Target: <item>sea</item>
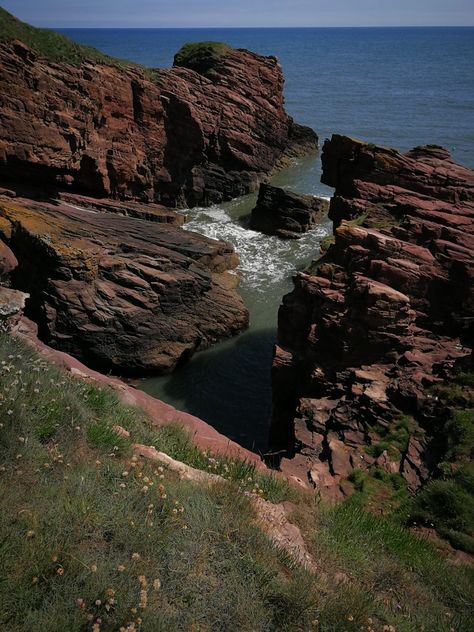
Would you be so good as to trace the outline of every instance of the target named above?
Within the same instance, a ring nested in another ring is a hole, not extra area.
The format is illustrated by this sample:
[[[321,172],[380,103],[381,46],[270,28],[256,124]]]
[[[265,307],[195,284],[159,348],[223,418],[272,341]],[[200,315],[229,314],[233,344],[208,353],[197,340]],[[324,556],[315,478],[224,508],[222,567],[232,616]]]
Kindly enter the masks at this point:
[[[222,41],[236,47],[278,57],[284,71],[286,108],[296,121],[314,128],[322,141],[335,132],[406,151],[420,144],[439,144],[448,148],[456,161],[474,168],[474,27],[415,28],[342,28],[110,29],[62,29],[63,33],[81,43],[93,46],[110,55],[154,67],[171,67],[175,54],[184,43],[200,41]],[[292,289],[292,276],[318,256],[320,239],[331,232],[331,223],[326,219],[300,240],[287,242],[252,231],[248,228],[248,217],[257,197],[251,195],[207,208],[191,208],[186,229],[231,242],[239,255],[240,292],[250,312],[250,328],[238,336],[199,353],[169,376],[143,378],[137,383],[138,387],[182,410],[200,417],[243,446],[260,453],[265,453],[271,414],[271,363],[276,334],[278,309],[283,296]],[[333,191],[320,183],[321,169],[319,155],[297,160],[288,169],[274,176],[273,183],[300,192],[329,197]]]

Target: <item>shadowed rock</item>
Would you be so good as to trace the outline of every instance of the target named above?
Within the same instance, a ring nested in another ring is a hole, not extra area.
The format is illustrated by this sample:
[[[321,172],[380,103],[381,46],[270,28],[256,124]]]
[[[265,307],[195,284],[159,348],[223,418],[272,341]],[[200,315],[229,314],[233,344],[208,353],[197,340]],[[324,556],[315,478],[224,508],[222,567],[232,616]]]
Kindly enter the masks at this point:
[[[25,200],[0,198],[0,234],[18,258],[19,264],[12,274],[12,285],[31,294],[27,312],[38,323],[41,336],[48,343],[104,369],[112,369],[126,372],[169,371],[195,351],[236,333],[248,325],[248,313],[235,289],[239,277],[225,271],[234,268],[238,261],[232,246],[167,224],[145,221],[120,215]]]
[[[274,407],[272,441],[275,449],[286,449],[293,460],[283,460],[282,468],[311,481],[323,494],[336,499],[348,491],[342,482],[353,468],[367,469],[375,465],[389,473],[400,472],[413,490],[429,478],[437,456],[429,446],[429,426],[420,426],[416,420],[423,416],[423,406],[430,404],[428,387],[450,376],[457,362],[471,357],[474,304],[474,172],[453,162],[445,149],[431,146],[417,148],[405,154],[335,135],[323,145],[323,181],[336,189],[330,205],[330,216],[334,223],[336,241],[322,258],[294,279],[294,290],[284,298],[280,309],[278,341],[273,364]],[[384,446],[393,436],[406,438],[393,441],[388,451]]]
[[[276,235],[282,238],[294,239],[298,238],[315,226],[323,214],[327,212],[329,205],[326,200],[310,195],[299,194],[266,184],[261,184],[256,207],[252,211],[250,225],[252,229],[271,235]]]
[[[259,183],[285,156],[313,151],[317,145],[317,136],[311,129],[296,125],[284,108],[282,69],[276,59],[224,46],[219,54],[197,64],[200,55],[178,54],[174,69],[146,69],[96,54],[91,62],[86,58],[74,63],[53,61],[41,50],[15,39],[0,44],[0,178],[60,188],[98,197],[130,199],[181,207],[218,202],[256,190]],[[209,43],[192,45],[194,51],[207,50]],[[14,18],[3,11],[0,20]]]

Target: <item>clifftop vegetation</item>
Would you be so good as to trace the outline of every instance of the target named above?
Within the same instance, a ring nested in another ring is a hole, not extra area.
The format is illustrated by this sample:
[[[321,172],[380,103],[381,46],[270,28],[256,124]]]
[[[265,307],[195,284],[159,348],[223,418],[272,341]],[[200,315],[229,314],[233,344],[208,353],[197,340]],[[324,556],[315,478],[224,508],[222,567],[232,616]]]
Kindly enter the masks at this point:
[[[31,631],[182,630],[243,630],[406,631],[419,630],[468,632],[472,594],[472,572],[468,567],[456,566],[438,554],[429,542],[422,540],[388,518],[374,516],[362,507],[360,494],[335,508],[322,505],[313,496],[293,491],[280,479],[258,473],[248,464],[216,458],[193,447],[184,431],[177,427],[153,428],[143,412],[122,405],[111,390],[92,386],[63,373],[19,341],[3,334],[0,338],[0,491],[3,501],[0,528],[0,562],[4,573],[0,588],[0,623],[11,632]],[[275,548],[256,522],[254,497],[293,501],[293,521],[299,525],[317,565],[315,574],[299,566],[285,551]],[[180,480],[173,471],[133,455],[132,441],[152,445],[178,459],[228,479],[210,486]],[[117,435],[116,424],[129,431],[130,437]]]

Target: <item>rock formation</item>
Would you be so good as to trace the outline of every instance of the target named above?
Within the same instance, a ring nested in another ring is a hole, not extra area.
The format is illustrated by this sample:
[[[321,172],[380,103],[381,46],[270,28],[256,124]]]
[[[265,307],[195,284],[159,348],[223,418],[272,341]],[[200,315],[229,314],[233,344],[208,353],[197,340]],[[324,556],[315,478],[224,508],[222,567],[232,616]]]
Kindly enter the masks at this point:
[[[261,184],[256,207],[252,211],[250,223],[250,228],[271,235],[276,235],[282,238],[296,239],[300,237],[306,232],[314,227],[316,223],[328,209],[328,204],[326,200],[310,195],[302,195],[266,184]]]
[[[40,335],[44,341],[100,368],[124,372],[169,371],[195,351],[238,332],[248,325],[248,313],[235,289],[238,277],[226,271],[236,266],[237,258],[231,245],[204,237],[169,224],[143,220],[105,212],[75,208],[64,203],[53,204],[0,196],[0,237],[4,242],[8,270],[9,252],[13,251],[18,260],[18,267],[10,269],[12,287],[30,294],[26,313],[38,323]]]
[[[400,472],[413,490],[429,477],[436,456],[429,447],[430,433],[429,420],[423,422],[424,410],[432,397],[429,387],[450,376],[456,364],[470,359],[472,350],[474,251],[474,171],[455,164],[445,149],[433,146],[419,147],[405,154],[337,135],[323,145],[323,182],[335,188],[329,215],[334,223],[335,241],[324,256],[294,278],[294,290],[284,298],[279,315],[278,341],[273,366],[274,412],[272,435],[273,449],[294,458],[282,460],[282,468],[309,479],[320,492],[336,499],[345,492],[344,481],[354,468],[368,469],[374,465],[390,473]]]
[[[276,59],[217,44],[210,47],[217,52],[203,66],[185,46],[172,70],[147,69],[103,56],[89,61],[87,48],[79,63],[73,54],[79,47],[67,41],[62,46],[71,46],[73,63],[53,61],[36,41],[34,28],[28,27],[32,45],[10,38],[0,43],[0,178],[59,188],[97,197],[128,198],[180,207],[217,202],[253,191],[286,154],[315,150],[318,136],[311,130],[297,125],[286,113],[284,107],[282,70]],[[2,10],[0,14],[0,35],[3,20],[21,38],[24,25]],[[201,51],[200,45],[192,45],[191,51]]]

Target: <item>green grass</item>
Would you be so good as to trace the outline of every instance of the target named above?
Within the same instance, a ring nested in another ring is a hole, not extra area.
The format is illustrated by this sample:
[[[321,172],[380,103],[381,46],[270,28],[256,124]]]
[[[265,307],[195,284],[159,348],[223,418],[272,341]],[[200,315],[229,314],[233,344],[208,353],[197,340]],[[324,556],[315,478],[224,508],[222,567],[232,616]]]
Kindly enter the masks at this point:
[[[59,62],[63,61],[77,65],[87,61],[110,64],[114,62],[113,58],[107,56],[94,48],[78,44],[66,37],[52,30],[33,27],[21,21],[0,7],[0,42],[10,41],[16,39],[20,40],[43,56],[52,61]]]
[[[228,45],[222,42],[206,41],[204,42],[186,43],[176,54],[174,58],[174,65],[188,68],[204,74],[212,69],[230,49]]]
[[[0,6],[0,43],[15,40],[20,40],[38,54],[49,61],[58,63],[62,62],[78,66],[84,63],[97,63],[124,69],[141,69],[149,79],[153,79],[153,71],[132,62],[115,58],[107,55],[92,47],[77,43],[65,36],[50,29],[37,28],[21,21]]]
[[[367,621],[371,618],[373,628],[379,630],[385,625],[392,625],[398,632],[420,630],[447,631],[452,627],[458,632],[471,630],[470,614],[474,597],[472,569],[448,564],[434,551],[431,545],[390,520],[363,510],[358,498],[352,498],[336,507],[318,506],[313,512],[312,518],[304,522],[305,533],[312,543],[312,550],[322,568],[331,568],[340,585],[331,589],[319,615],[321,629],[338,631],[367,629]],[[336,612],[339,616],[339,624],[334,623]]]
[[[247,495],[238,490],[255,490],[262,496],[286,496],[287,486],[272,476],[257,473],[251,464],[215,458],[196,449],[182,427],[154,429],[141,411],[122,405],[111,390],[97,388],[67,376],[16,339],[0,335],[0,492],[3,504],[0,520],[0,624],[10,631],[55,631],[90,630],[100,618],[100,630],[117,630],[133,621],[139,630],[279,630],[281,620],[287,630],[298,630],[313,617],[315,595],[299,591],[300,585],[310,586],[313,578],[273,547],[254,522],[254,511]],[[209,488],[179,481],[171,472],[132,456],[130,440],[149,443],[173,456],[225,476],[229,481]],[[131,440],[116,435],[111,428],[116,423],[131,432]],[[140,576],[146,577],[146,587],[140,585]]]
[[[400,493],[399,481],[383,472],[352,482],[361,492],[338,508],[315,506],[315,497],[293,493],[281,479],[256,471],[250,463],[218,458],[195,448],[185,430],[176,426],[153,428],[143,411],[122,405],[113,391],[86,384],[55,368],[18,340],[0,334],[0,493],[3,501],[0,519],[0,625],[11,632],[116,631],[132,623],[141,631],[328,631],[358,630],[393,625],[397,631],[426,630],[468,630],[468,614],[473,590],[468,569],[451,566],[428,544],[387,519],[366,513],[362,499],[390,484],[395,498]],[[275,501],[291,498],[319,569],[314,575],[301,568],[284,553],[275,548],[257,526],[248,491]],[[133,456],[130,442],[143,442],[201,469],[220,474],[228,480],[211,488],[181,481],[169,470]],[[111,431],[116,423],[131,432],[130,440]],[[468,472],[463,480],[465,485],[473,483]]]

